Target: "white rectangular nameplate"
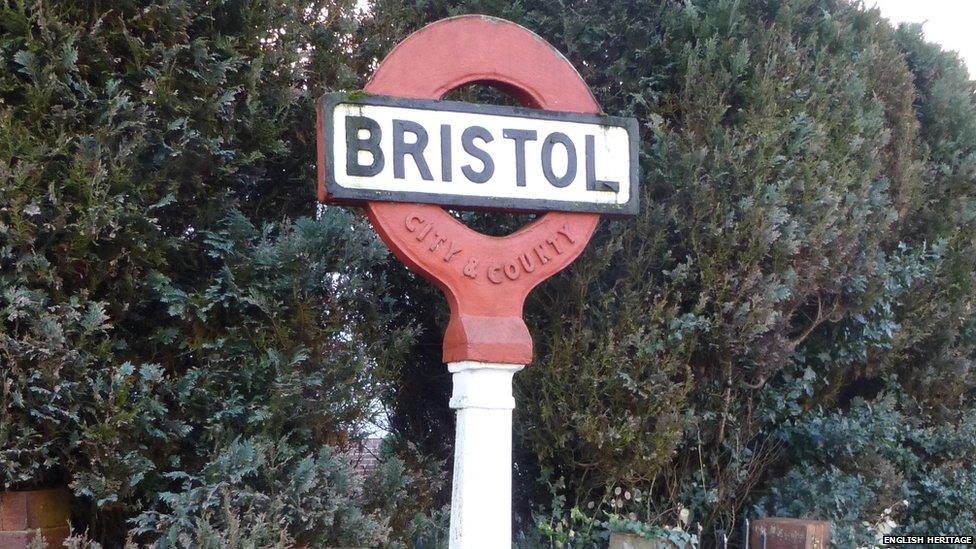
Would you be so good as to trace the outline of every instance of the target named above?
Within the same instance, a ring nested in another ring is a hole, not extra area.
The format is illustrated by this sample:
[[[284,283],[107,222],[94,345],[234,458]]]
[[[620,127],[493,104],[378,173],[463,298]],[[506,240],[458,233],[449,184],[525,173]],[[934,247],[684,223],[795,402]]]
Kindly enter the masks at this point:
[[[637,186],[638,171],[637,144],[639,139],[636,119],[454,102],[330,93],[320,101],[320,139],[324,140],[325,186],[329,198],[344,201],[387,201],[429,203],[464,209],[493,209],[511,211],[564,211],[624,215],[636,214],[638,205]]]

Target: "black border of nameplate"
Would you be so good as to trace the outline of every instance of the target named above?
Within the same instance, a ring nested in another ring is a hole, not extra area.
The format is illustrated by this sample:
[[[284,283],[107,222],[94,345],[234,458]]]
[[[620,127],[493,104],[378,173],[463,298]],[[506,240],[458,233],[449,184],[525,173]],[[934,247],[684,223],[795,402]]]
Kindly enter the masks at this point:
[[[318,137],[325,141],[324,153],[325,171],[325,186],[330,200],[357,203],[371,201],[400,202],[434,204],[459,209],[531,212],[562,211],[567,212],[594,213],[611,216],[632,216],[638,214],[639,146],[638,121],[632,118],[533,109],[521,107],[495,106],[443,100],[430,100],[340,92],[325,94],[320,99],[324,135]],[[333,110],[340,104],[387,106],[425,110],[470,113],[545,120],[576,122],[621,127],[627,131],[630,151],[630,198],[626,204],[602,204],[586,202],[506,197],[502,198],[419,192],[403,192],[346,188],[337,183],[333,177],[334,155],[330,138],[333,134]]]

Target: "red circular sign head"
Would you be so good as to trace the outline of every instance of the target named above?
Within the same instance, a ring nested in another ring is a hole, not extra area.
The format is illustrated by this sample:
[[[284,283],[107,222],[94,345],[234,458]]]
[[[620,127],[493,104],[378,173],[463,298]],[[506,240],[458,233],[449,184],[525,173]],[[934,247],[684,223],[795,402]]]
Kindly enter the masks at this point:
[[[531,289],[572,262],[589,242],[599,218],[598,214],[549,212],[515,233],[502,237],[487,236],[466,226],[440,206],[389,202],[368,202],[367,215],[380,236],[401,261],[442,288],[450,304],[451,318],[444,337],[444,362],[468,360],[528,365],[532,358],[532,339],[522,317],[524,301]],[[476,15],[443,19],[418,30],[396,46],[380,64],[365,88],[367,93],[423,99],[440,99],[451,90],[470,83],[488,84],[511,94],[521,105],[540,109],[584,113],[600,113],[600,107],[574,67],[546,41],[523,27],[501,19]],[[324,199],[324,188],[320,185],[320,199]]]

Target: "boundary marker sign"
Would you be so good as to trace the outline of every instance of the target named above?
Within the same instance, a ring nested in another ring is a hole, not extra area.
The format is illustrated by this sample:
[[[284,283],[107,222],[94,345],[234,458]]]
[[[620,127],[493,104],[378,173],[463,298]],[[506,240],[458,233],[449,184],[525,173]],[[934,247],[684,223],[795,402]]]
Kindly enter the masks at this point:
[[[454,380],[450,406],[457,410],[450,535],[451,549],[511,547],[511,416],[515,405],[511,387],[513,375],[533,360],[532,339],[522,317],[524,299],[534,287],[576,260],[592,236],[601,214],[624,215],[637,213],[637,123],[633,120],[601,116],[599,105],[574,67],[547,42],[521,26],[496,18],[474,15],[439,20],[406,37],[380,63],[361,94],[327,96],[318,104],[318,199],[327,203],[362,203],[375,230],[398,259],[442,289],[452,312],[444,337],[443,357]],[[441,206],[547,212],[513,234],[495,238],[470,229]],[[510,94],[524,108],[490,107],[438,101],[449,91],[471,83],[487,84]]]

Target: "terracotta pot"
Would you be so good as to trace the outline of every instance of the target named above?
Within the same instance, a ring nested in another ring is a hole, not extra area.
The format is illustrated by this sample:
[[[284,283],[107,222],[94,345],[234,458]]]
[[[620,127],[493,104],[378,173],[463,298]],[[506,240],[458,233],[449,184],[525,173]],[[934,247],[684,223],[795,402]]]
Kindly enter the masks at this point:
[[[0,492],[0,549],[25,549],[39,533],[47,543],[49,548],[60,547],[69,534],[70,502],[70,492],[63,488],[23,491]]]

